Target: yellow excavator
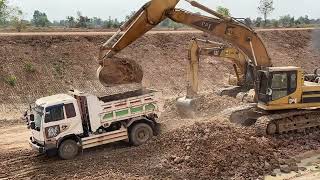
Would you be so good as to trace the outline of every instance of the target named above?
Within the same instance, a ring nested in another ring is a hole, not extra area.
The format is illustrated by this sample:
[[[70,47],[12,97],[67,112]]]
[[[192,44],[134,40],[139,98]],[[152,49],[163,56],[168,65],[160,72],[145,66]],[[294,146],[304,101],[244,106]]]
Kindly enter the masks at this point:
[[[237,91],[238,87],[242,87],[241,91],[242,90],[246,90],[251,87],[252,87],[248,76],[252,76],[252,72],[248,70],[251,68],[249,66],[251,62],[247,56],[242,52],[238,49],[221,43],[208,40],[193,38],[190,43],[188,57],[187,78],[188,76],[187,92],[185,97],[178,98],[176,105],[177,105],[177,109],[181,117],[186,118],[194,118],[196,115],[196,113],[198,102],[199,74],[200,55],[223,58],[222,60],[233,63],[234,73],[235,71],[236,78],[229,78],[229,84],[236,88],[236,90],[225,88],[219,90],[218,94],[220,95],[226,92],[222,92],[231,90],[232,93]],[[200,47],[198,43],[207,44],[207,47]],[[245,85],[248,88],[244,88]]]
[[[205,16],[174,8],[180,0],[152,0],[147,3],[130,18],[106,43],[101,46],[99,57],[100,68],[98,70],[98,76],[101,82],[107,86],[132,82],[141,82],[142,77],[137,78],[131,74],[126,74],[130,68],[139,72],[139,68],[133,68],[134,66],[123,63],[121,64],[127,68],[118,68],[119,71],[126,69],[123,73],[125,77],[110,79],[108,75],[111,66],[106,66],[115,56],[119,52],[158,24],[166,18],[170,18],[173,21],[187,25],[217,37],[221,38],[236,47],[248,57],[252,62],[254,69],[254,76],[253,80],[257,103],[255,108],[253,108],[248,119],[254,119],[256,130],[258,135],[272,135],[278,133],[282,133],[316,127],[320,126],[320,122],[319,118],[320,114],[320,84],[311,81],[307,81],[303,70],[298,67],[272,67],[271,60],[265,47],[261,39],[254,30],[232,17],[226,17],[203,5],[193,0],[185,0],[192,5],[212,15],[214,17]]]

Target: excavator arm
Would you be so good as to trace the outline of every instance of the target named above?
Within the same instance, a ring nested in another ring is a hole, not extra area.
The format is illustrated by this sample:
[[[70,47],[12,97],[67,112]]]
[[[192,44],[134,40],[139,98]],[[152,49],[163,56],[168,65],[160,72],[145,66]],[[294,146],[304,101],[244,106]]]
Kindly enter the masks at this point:
[[[190,42],[195,45],[193,46],[199,48],[200,53],[198,54],[201,55],[210,56],[223,58],[223,60],[229,62],[233,63],[234,70],[237,78],[236,84],[233,85],[237,85],[241,86],[245,84],[247,69],[248,64],[251,63],[248,57],[240,50],[236,48],[232,47],[226,45],[221,43],[208,40],[198,39],[194,39]],[[199,47],[198,42],[201,42],[209,45],[209,47]]]
[[[237,79],[237,85],[244,85],[245,81],[245,76],[247,72],[244,71],[247,64],[249,60],[247,56],[238,49],[233,47],[229,47],[224,44],[216,42],[194,38],[191,40],[189,49],[188,58],[189,61],[187,69],[188,77],[187,94],[187,98],[194,98],[197,94],[198,90],[199,78],[199,61],[201,55],[215,57],[223,58],[223,60],[229,62],[233,63],[233,65]],[[200,47],[199,42],[205,43],[210,45],[210,47]]]
[[[109,78],[106,84],[106,78],[104,77],[109,71],[104,61],[108,61],[116,54],[142,36],[166,18],[169,18],[176,22],[184,24],[223,39],[229,42],[233,45],[237,47],[242,51],[253,61],[254,65],[260,69],[260,67],[267,67],[272,66],[270,58],[262,41],[255,31],[234,19],[230,17],[225,17],[206,7],[200,4],[195,1],[187,0],[190,4],[214,16],[212,17],[205,16],[177,9],[174,8],[180,0],[152,0],[146,4],[120,28],[121,29],[105,43],[101,47],[98,61],[101,66],[98,71],[98,76],[101,82],[106,85],[123,84],[118,81],[114,83]]]
[[[142,36],[147,32],[164,20],[167,16],[166,17],[166,12],[171,11],[177,4],[181,0],[151,0],[151,1],[142,6],[127,22],[123,24],[117,32],[105,43],[100,47],[99,60],[100,65],[103,65],[103,58],[110,58],[114,55],[122,50],[132,43],[137,39]],[[120,38],[116,37],[121,34]],[[125,32],[122,35],[121,32]]]

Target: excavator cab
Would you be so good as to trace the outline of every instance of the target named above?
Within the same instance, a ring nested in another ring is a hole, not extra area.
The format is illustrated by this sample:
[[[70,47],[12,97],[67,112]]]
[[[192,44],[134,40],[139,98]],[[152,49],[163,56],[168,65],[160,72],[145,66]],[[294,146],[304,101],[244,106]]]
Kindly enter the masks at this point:
[[[301,68],[295,67],[269,67],[264,70],[259,70],[257,73],[258,78],[257,83],[258,102],[264,110],[275,110],[276,107],[281,107],[282,108],[287,105],[295,104],[301,101],[301,89],[303,73],[302,74]]]

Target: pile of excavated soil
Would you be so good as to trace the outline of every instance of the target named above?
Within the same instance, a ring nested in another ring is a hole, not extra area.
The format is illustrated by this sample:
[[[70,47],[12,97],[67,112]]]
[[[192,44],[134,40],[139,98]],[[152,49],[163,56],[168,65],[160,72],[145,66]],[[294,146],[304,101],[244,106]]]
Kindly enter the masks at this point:
[[[293,31],[278,31],[264,32],[262,31],[258,33],[264,41],[269,53],[272,58],[273,66],[297,66],[302,67],[305,71],[309,73],[313,73],[314,69],[319,67],[320,59],[320,48],[319,44],[320,40],[320,30],[301,30]]]

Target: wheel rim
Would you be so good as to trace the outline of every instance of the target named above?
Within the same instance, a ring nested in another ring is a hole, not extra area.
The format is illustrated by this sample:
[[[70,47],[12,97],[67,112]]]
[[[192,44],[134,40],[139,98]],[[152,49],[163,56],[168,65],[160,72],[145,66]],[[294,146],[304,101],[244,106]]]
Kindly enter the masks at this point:
[[[63,149],[63,152],[68,156],[72,156],[74,153],[75,155],[76,149],[73,145],[69,144],[66,144]]]
[[[139,128],[137,131],[136,137],[139,142],[146,142],[149,138],[150,137],[149,132],[146,128]]]
[[[270,123],[267,128],[267,134],[272,135],[276,133],[277,132],[277,128],[276,124],[272,123]]]

